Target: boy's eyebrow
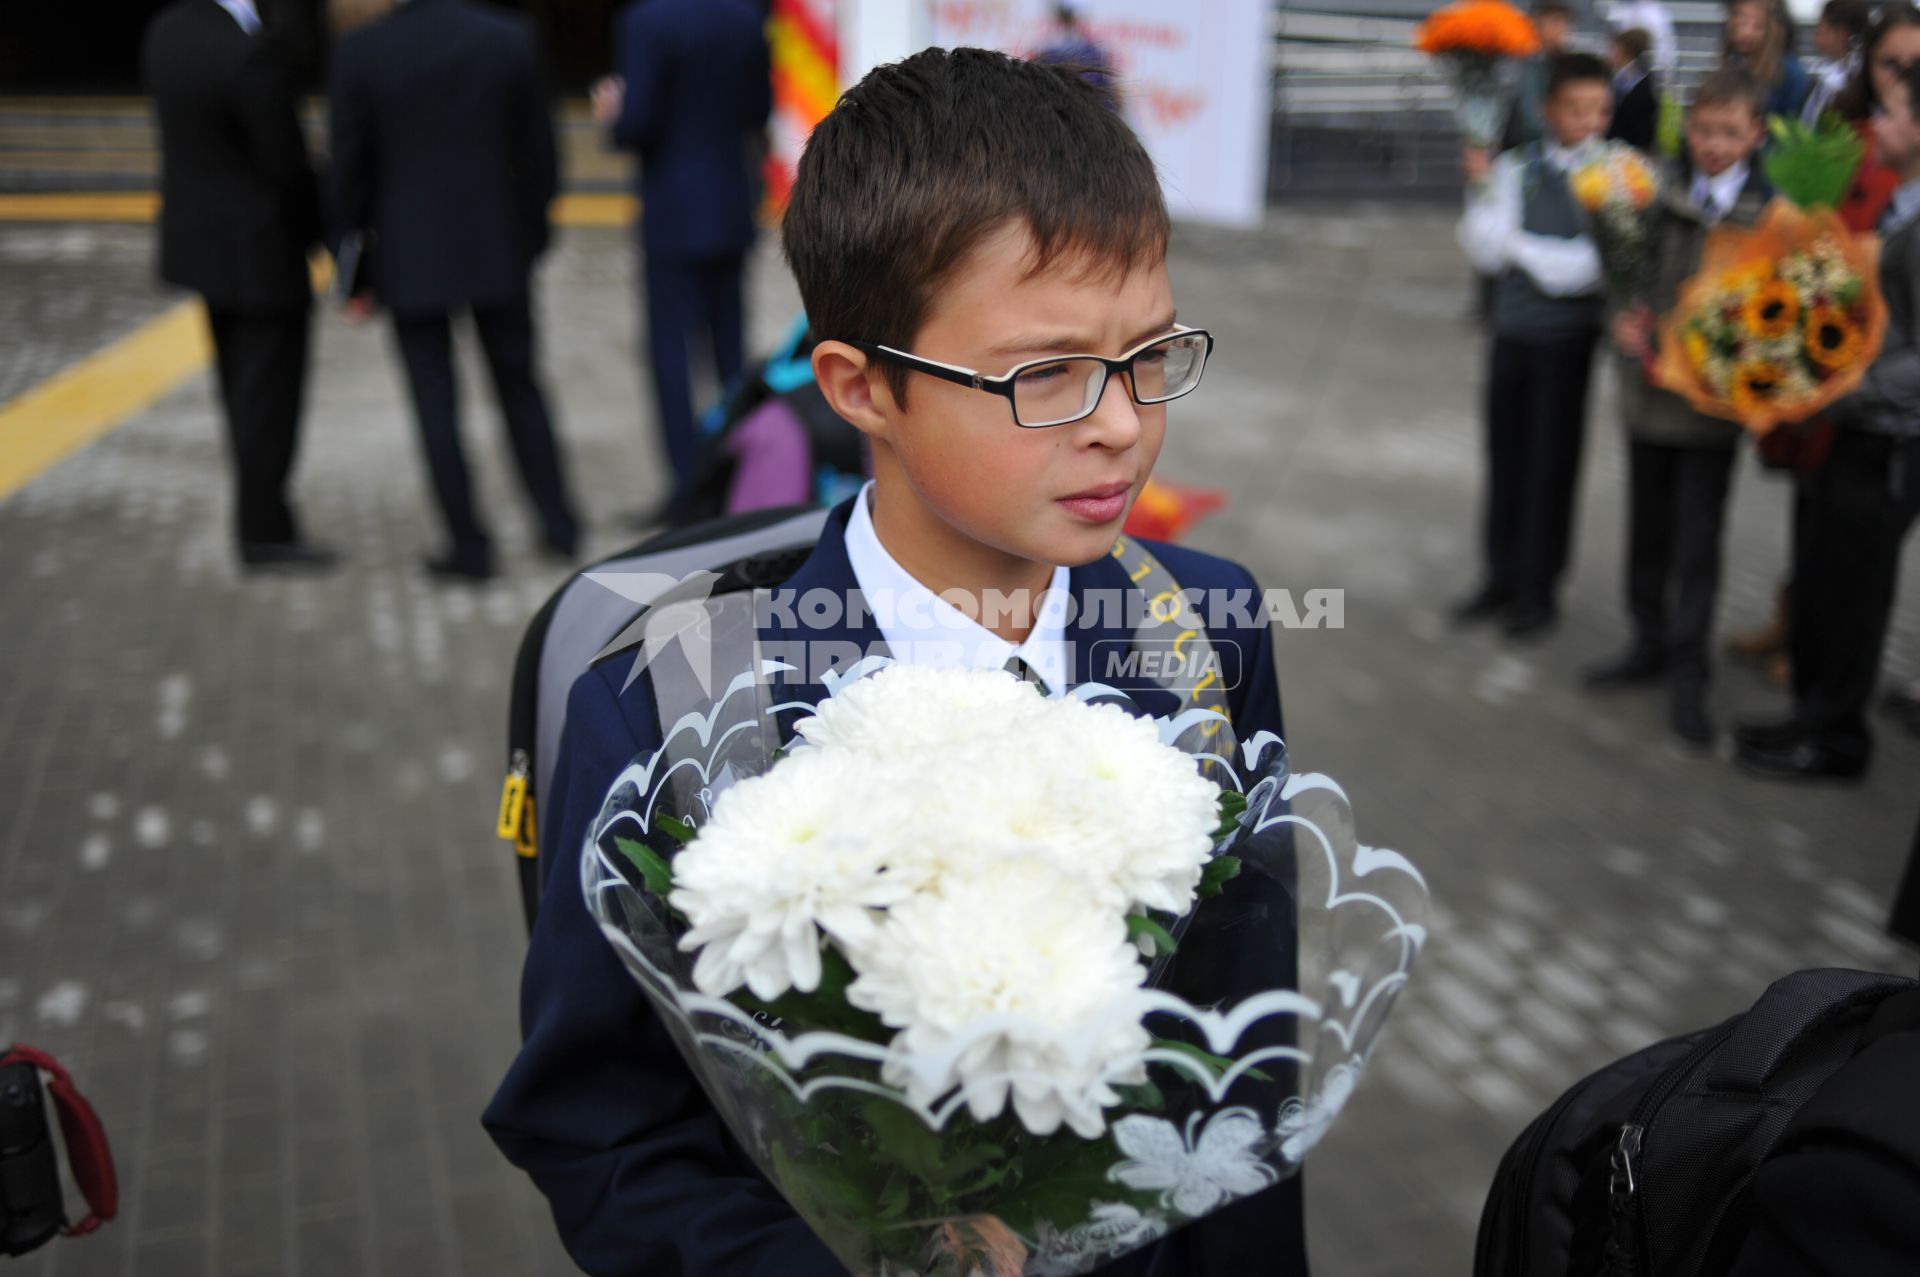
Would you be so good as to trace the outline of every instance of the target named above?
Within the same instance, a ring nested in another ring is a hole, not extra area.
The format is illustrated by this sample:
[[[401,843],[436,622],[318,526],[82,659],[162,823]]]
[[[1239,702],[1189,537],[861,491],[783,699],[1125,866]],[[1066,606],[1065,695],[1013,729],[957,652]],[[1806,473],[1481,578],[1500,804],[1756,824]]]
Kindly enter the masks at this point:
[[[1091,354],[1096,343],[1081,335],[1057,333],[1029,333],[993,345],[985,353],[991,356],[1004,357],[1018,355]],[[1129,350],[1152,338],[1170,333],[1177,324],[1177,313],[1170,313],[1166,319],[1150,326],[1123,344],[1122,349]]]

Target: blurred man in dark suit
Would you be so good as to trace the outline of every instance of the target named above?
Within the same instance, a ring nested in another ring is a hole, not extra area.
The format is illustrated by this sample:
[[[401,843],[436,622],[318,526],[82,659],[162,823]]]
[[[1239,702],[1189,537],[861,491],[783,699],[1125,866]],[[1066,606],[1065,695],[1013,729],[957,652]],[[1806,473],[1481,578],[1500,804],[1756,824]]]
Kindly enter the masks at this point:
[[[660,422],[674,474],[672,505],[689,494],[698,458],[690,363],[692,340],[697,333],[709,336],[715,373],[723,386],[739,374],[743,361],[742,264],[754,238],[764,131],[771,109],[771,68],[762,9],[748,0],[637,0],[620,17],[614,40],[620,74],[595,85],[595,115],[619,146],[638,152],[641,168],[641,238],[645,261],[646,323]]]
[[[390,311],[406,370],[432,482],[451,544],[427,565],[435,575],[485,580],[495,570],[492,541],[477,513],[460,438],[450,326],[453,313],[470,310],[485,353],[522,481],[539,517],[546,551],[565,560],[575,555],[579,535],[544,394],[538,381],[530,278],[533,264],[549,243],[548,207],[558,189],[557,157],[540,59],[531,30],[517,17],[469,0],[405,0],[390,15],[350,33],[336,48],[332,87],[332,215],[343,244],[361,236],[363,266],[352,286]]]
[[[332,557],[303,541],[286,493],[295,455],[308,355],[311,297],[308,255],[320,238],[321,214],[316,180],[296,115],[291,70],[271,46],[252,0],[178,0],[152,19],[142,49],[143,78],[154,100],[161,141],[160,276],[203,295],[209,316],[235,483],[235,528],[241,562],[247,567],[320,567]]]
[[[1661,105],[1659,79],[1651,64],[1651,38],[1645,30],[1633,28],[1616,33],[1612,43],[1612,65],[1614,72],[1615,106],[1607,135],[1608,139],[1621,141],[1650,154],[1656,145]]]

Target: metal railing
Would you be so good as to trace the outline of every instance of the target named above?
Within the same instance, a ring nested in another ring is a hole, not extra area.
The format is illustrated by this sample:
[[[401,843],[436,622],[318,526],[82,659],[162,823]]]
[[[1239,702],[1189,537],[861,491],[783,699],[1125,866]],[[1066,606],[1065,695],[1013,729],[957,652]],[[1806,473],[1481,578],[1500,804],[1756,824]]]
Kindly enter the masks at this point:
[[[1412,48],[1414,28],[1436,0],[1363,0],[1359,6],[1341,6],[1338,0],[1278,0],[1272,11],[1270,57],[1272,128],[1269,165],[1270,196],[1311,184],[1331,166],[1367,173],[1373,185],[1448,187],[1457,180],[1457,143],[1452,114],[1454,92],[1440,64]],[[1719,63],[1724,9],[1720,1],[1669,3],[1680,51],[1665,91],[1686,94]],[[1590,3],[1577,40],[1581,47],[1603,51],[1607,38],[1606,14],[1611,3]]]

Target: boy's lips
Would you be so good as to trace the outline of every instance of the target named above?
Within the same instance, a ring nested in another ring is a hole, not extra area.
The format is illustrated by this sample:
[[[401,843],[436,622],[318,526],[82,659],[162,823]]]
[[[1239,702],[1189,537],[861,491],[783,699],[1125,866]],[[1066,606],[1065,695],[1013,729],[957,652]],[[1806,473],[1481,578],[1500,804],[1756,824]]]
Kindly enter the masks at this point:
[[[1072,514],[1088,522],[1098,524],[1112,522],[1124,512],[1129,494],[1133,486],[1132,481],[1118,481],[1096,486],[1068,496],[1056,499],[1056,503]]]

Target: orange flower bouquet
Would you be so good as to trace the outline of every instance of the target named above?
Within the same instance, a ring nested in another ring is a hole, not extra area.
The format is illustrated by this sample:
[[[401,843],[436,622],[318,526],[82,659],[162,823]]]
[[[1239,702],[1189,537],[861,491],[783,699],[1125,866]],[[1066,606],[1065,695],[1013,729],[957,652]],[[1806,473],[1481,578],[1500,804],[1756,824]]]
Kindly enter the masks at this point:
[[[1516,8],[1499,0],[1462,0],[1434,11],[1414,32],[1415,49],[1445,59],[1460,100],[1456,108],[1456,122],[1468,144],[1490,149],[1498,139],[1500,120],[1500,89],[1497,70],[1500,59],[1529,56],[1538,50],[1538,36],[1530,20]]]
[[[1880,348],[1888,316],[1877,282],[1879,247],[1876,239],[1851,233],[1831,208],[1806,210],[1778,199],[1752,228],[1722,227],[1709,239],[1699,272],[1685,286],[1661,325],[1658,357],[1653,370],[1656,383],[1687,398],[1700,412],[1738,422],[1762,436],[1781,424],[1809,419],[1856,388]]]

